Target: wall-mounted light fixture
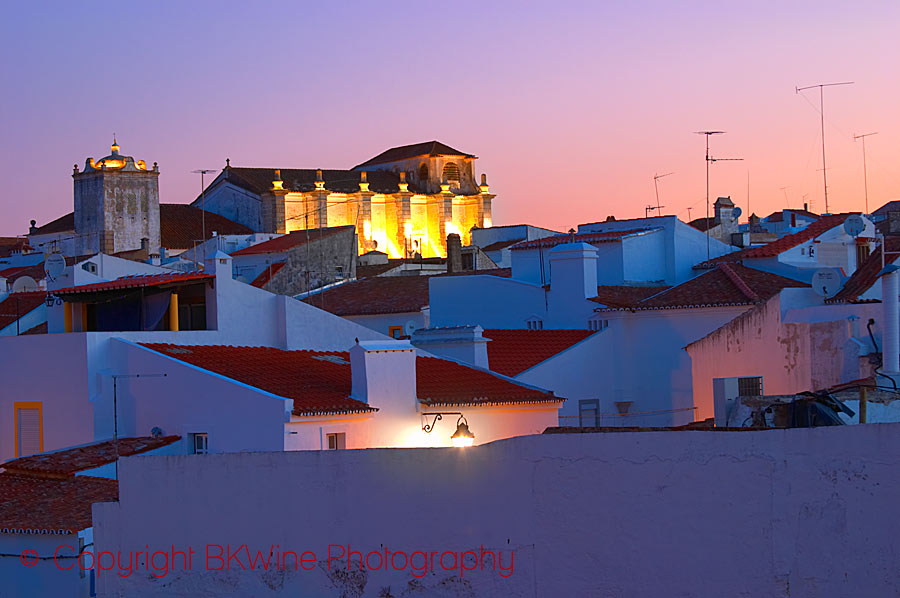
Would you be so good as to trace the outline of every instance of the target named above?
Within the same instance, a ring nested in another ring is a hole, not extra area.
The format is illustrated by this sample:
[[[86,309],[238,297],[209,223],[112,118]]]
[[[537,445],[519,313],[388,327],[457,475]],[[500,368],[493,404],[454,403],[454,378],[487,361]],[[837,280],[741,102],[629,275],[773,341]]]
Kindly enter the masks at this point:
[[[456,447],[465,447],[473,445],[475,436],[469,429],[467,421],[463,414],[458,412],[432,412],[432,413],[422,413],[423,418],[434,417],[429,425],[426,420],[423,424],[422,429],[425,433],[431,433],[437,421],[442,420],[442,416],[447,415],[447,416],[454,415],[458,416],[457,427],[456,431],[451,437],[452,444]]]

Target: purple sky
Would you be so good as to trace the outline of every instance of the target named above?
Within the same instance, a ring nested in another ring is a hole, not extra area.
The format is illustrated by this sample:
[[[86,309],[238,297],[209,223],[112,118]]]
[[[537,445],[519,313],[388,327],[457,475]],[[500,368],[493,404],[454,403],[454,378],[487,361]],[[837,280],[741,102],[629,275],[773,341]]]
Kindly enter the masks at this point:
[[[830,211],[864,210],[861,144],[852,135],[879,131],[867,140],[870,210],[900,196],[900,78],[895,67],[900,54],[900,3],[890,2],[556,2],[200,3],[16,3],[5,8],[0,30],[0,113],[2,120],[0,235],[24,234],[31,218],[42,224],[72,210],[71,165],[107,155],[114,130],[124,153],[159,165],[161,202],[187,203],[199,192],[198,168],[221,168],[227,156],[237,166],[349,168],[392,146],[435,139],[479,156],[477,172],[486,172],[495,193],[494,224],[527,223],[561,229],[615,215],[620,218],[643,216],[645,206],[655,202],[652,175],[675,171],[659,183],[663,212],[696,218],[704,214],[704,140],[693,131],[718,128],[729,133],[712,139],[712,155],[746,159],[712,165],[711,196],[730,195],[746,212],[749,169],[751,210],[761,215],[808,200],[815,211],[823,211],[818,95],[814,89],[797,96],[795,86],[854,80],[854,85],[825,90]]]

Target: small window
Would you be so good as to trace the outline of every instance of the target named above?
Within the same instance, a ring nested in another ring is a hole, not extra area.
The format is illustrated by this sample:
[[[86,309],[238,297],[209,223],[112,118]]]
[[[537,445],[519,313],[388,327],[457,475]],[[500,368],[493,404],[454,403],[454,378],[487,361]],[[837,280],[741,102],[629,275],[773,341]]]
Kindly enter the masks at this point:
[[[471,271],[475,269],[475,257],[474,252],[466,252],[461,254],[461,266],[464,271]]]
[[[390,337],[399,340],[405,338],[404,330],[402,326],[390,326],[388,331]]]
[[[460,180],[460,174],[458,166],[455,163],[451,162],[446,164],[443,170],[443,179],[446,183],[458,185]]]
[[[595,399],[591,400],[579,400],[579,427],[598,427],[599,401]]]
[[[418,173],[419,182],[423,183],[428,181],[429,175],[429,170],[427,164],[423,163],[419,168]]]
[[[742,377],[738,379],[738,394],[741,396],[763,396],[762,385],[762,377]]]
[[[42,411],[40,402],[15,402],[14,409],[16,444],[16,458],[39,453],[43,451]]]
[[[192,446],[192,454],[208,454],[208,433],[194,433],[189,436],[191,436]]]
[[[328,450],[342,450],[346,448],[346,433],[327,433]]]
[[[811,246],[810,245],[808,253],[809,257],[814,257],[815,255],[815,248]]]
[[[97,266],[95,263],[91,262],[85,262],[85,263],[81,265],[83,270],[88,272],[94,274],[97,272]]]
[[[335,267],[335,273],[337,277],[343,277],[344,273],[344,267],[339,265]]]
[[[868,258],[870,254],[870,247],[866,244],[861,245],[856,245],[856,254],[857,260],[856,265],[858,269]]]

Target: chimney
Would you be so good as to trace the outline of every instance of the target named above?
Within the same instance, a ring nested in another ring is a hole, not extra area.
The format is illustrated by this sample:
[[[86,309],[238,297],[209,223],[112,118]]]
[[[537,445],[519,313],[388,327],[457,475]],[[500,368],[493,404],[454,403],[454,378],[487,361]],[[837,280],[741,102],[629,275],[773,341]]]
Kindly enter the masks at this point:
[[[597,296],[597,270],[598,252],[596,248],[586,243],[576,242],[558,245],[549,252],[551,290],[556,296],[569,298],[573,300],[583,300]]]
[[[898,320],[898,295],[900,291],[898,287],[898,266],[889,263],[882,269],[882,299],[884,328],[883,333],[883,347],[882,372],[896,376],[900,371],[900,320]]]
[[[488,361],[487,344],[491,339],[483,337],[483,330],[481,326],[468,325],[420,329],[413,332],[411,342],[416,348],[441,357],[462,362],[478,367],[488,369]]]
[[[350,350],[351,384],[351,397],[379,409],[380,413],[396,413],[408,416],[415,413],[417,406],[416,383],[416,351],[408,341],[358,341]]]
[[[452,233],[447,236],[447,273],[453,273],[462,271],[461,237],[456,233]]]
[[[803,209],[804,211],[808,211],[808,203],[805,202],[803,205]]]
[[[149,238],[143,237],[145,238],[141,238],[140,243],[140,250],[144,251],[148,251],[149,249]]]

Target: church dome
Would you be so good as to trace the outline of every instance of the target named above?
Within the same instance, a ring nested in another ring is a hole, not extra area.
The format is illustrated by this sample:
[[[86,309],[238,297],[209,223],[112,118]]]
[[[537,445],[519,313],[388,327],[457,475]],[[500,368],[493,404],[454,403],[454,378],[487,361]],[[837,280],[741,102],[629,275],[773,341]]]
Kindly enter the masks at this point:
[[[147,171],[145,160],[139,160],[135,161],[132,156],[124,156],[119,153],[120,148],[114,136],[114,140],[111,146],[111,154],[96,161],[92,158],[88,158],[85,167],[85,172],[91,169],[96,170],[132,170]]]

